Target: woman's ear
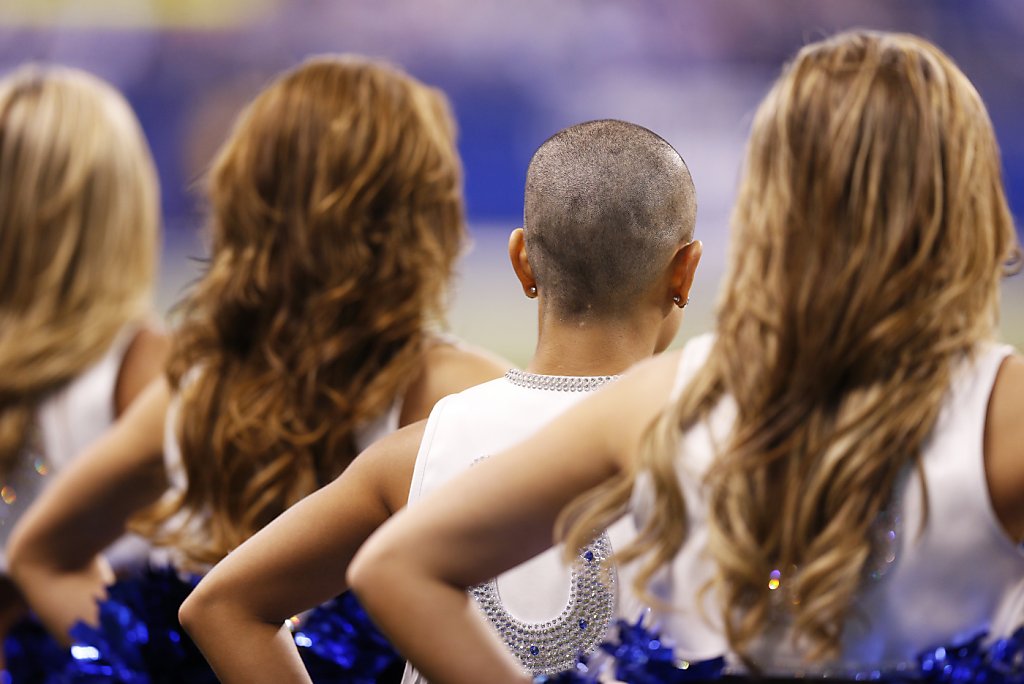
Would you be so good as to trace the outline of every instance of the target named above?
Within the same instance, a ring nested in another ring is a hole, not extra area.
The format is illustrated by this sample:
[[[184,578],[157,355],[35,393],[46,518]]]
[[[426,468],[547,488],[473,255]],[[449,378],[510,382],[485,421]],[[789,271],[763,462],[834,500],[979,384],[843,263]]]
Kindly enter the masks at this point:
[[[678,249],[670,264],[670,297],[681,309],[688,302],[689,294],[703,250],[702,243],[698,240],[694,240]]]
[[[524,232],[522,228],[517,228],[510,233],[508,249],[509,258],[516,276],[520,282],[524,293],[529,298],[536,298],[538,292],[536,282],[527,255]]]

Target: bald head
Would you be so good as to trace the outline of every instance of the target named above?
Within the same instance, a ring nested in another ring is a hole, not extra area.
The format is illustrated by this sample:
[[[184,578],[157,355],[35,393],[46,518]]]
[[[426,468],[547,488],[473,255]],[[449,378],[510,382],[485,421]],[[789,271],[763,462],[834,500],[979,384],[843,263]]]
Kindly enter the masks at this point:
[[[524,229],[527,253],[535,277],[549,304],[565,317],[612,316],[627,312],[662,276],[679,244],[692,240],[696,211],[695,189],[686,164],[670,144],[644,127],[616,120],[586,122],[560,131],[543,143],[533,156],[527,174],[524,217]]]

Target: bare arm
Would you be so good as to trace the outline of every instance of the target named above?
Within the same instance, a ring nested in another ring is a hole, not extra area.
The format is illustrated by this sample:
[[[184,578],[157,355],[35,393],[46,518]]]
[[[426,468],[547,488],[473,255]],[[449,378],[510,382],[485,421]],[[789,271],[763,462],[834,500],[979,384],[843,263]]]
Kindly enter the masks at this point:
[[[353,555],[370,534],[406,502],[425,422],[418,422],[380,440],[357,458],[337,480],[299,502],[229,555],[208,574],[182,606],[179,617],[223,683],[249,684],[311,681],[282,622],[347,590],[345,575]]]
[[[1006,532],[1018,543],[1024,542],[1024,368],[1024,358],[1012,355],[1004,361],[999,371],[990,399],[985,428],[984,446],[986,472],[990,494],[995,511]]]
[[[164,418],[169,400],[169,388],[162,378],[151,384],[116,423],[80,457],[61,473],[26,513],[13,532],[7,549],[11,574],[31,606],[51,632],[67,642],[69,629],[79,620],[94,621],[98,618],[96,599],[105,596],[104,587],[113,577],[99,553],[124,533],[128,519],[135,513],[157,501],[167,486],[162,456]]]
[[[623,379],[579,404],[526,442],[472,468],[387,523],[360,551],[350,569],[349,580],[368,611],[404,655],[431,681],[449,683],[528,682],[516,662],[495,637],[464,589],[509,569],[551,546],[553,525],[560,511],[576,496],[629,468],[642,432],[664,406],[679,357],[673,354],[643,364]]]
[[[115,389],[115,412],[117,416],[123,415],[129,406],[145,389],[149,384],[161,376],[167,359],[170,343],[165,333],[153,325],[146,325],[139,329],[126,351],[119,372]]]

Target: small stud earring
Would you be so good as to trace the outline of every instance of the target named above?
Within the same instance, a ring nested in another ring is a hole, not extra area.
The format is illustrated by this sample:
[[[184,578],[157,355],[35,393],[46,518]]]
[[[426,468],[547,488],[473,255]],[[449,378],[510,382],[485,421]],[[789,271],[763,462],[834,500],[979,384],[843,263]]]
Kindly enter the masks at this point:
[[[528,296],[532,298],[537,296],[537,288],[535,285],[531,285],[528,289]]]
[[[673,302],[680,308],[685,308],[689,302],[688,297],[684,303],[681,295],[677,295],[673,296]]]

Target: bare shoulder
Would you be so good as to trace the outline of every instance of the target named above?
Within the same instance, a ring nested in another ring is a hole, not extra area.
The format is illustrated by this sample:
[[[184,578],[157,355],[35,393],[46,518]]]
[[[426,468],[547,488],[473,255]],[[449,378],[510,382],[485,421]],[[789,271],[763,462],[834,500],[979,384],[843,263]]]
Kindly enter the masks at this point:
[[[435,403],[442,398],[468,388],[500,377],[511,367],[510,363],[491,353],[475,347],[434,337],[429,343],[425,353],[423,369],[419,376],[410,386],[405,396],[400,423],[404,425],[426,418]]]
[[[459,390],[499,377],[512,367],[511,363],[491,352],[470,344],[439,338],[433,338],[425,353],[426,359],[424,376],[437,385],[459,386]]]
[[[668,405],[682,359],[682,351],[674,351],[665,353],[639,363],[627,372],[622,378],[594,397],[593,406],[596,424],[613,426],[608,435],[613,451],[628,457],[646,429]]]
[[[661,387],[666,391],[670,390],[678,373],[686,348],[679,350],[669,351],[639,362],[626,373],[622,379],[632,385],[638,385],[653,384]]]
[[[163,372],[170,348],[170,340],[165,331],[152,321],[139,328],[126,350],[118,376],[115,392],[115,409],[117,415],[121,415],[145,387],[155,378]]]
[[[1024,540],[1024,357],[1015,354],[1005,359],[997,375],[989,403],[985,429],[985,457],[986,471],[993,507],[1007,531],[1018,541]]]

